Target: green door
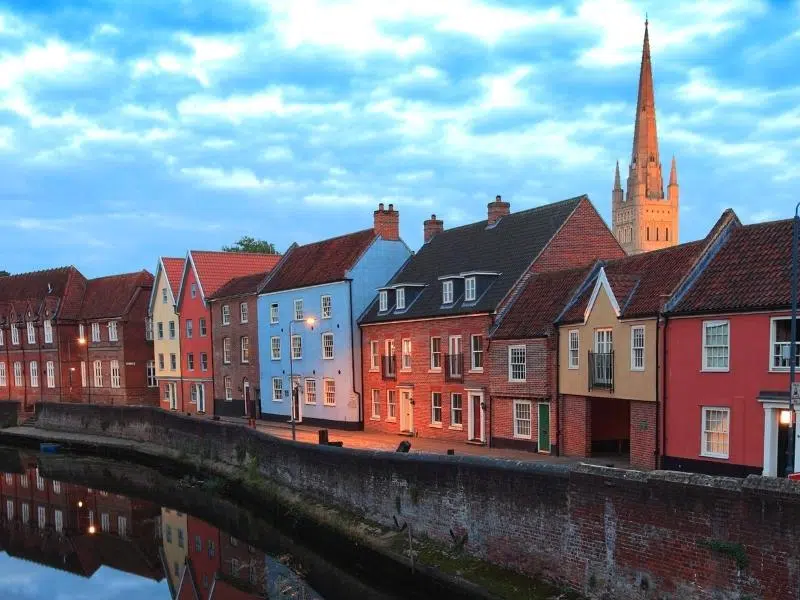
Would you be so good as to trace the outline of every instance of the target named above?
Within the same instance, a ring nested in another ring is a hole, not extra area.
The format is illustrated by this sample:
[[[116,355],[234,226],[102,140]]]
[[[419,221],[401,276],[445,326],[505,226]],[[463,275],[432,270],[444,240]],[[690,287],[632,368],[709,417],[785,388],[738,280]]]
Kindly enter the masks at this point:
[[[550,403],[538,403],[538,452],[550,452],[550,428],[549,424],[550,418]]]

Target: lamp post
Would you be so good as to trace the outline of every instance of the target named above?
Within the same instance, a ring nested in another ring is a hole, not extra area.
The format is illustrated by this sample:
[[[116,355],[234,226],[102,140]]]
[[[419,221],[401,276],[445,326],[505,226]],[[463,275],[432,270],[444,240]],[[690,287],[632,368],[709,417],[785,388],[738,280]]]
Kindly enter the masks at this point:
[[[297,319],[292,319],[289,323],[289,350],[290,372],[290,419],[292,435],[292,440],[296,441],[296,428],[295,407],[295,403],[297,400],[299,406],[299,396],[295,396],[300,391],[295,389],[293,374],[293,349],[292,345],[293,331],[293,326]],[[316,319],[313,317],[308,317],[304,319],[305,324],[311,327],[316,323]]]
[[[86,347],[86,375],[88,394],[88,404],[91,404],[91,383],[89,369],[89,351],[88,342],[85,337],[78,337],[78,344]]]
[[[796,206],[792,229],[792,256],[791,279],[791,317],[790,340],[790,360],[789,371],[790,375],[789,396],[789,410],[790,414],[789,435],[786,452],[786,476],[795,472],[794,456],[795,452],[796,424],[793,395],[796,368],[797,354],[796,334],[797,329],[798,287],[798,227],[800,220],[800,201]]]

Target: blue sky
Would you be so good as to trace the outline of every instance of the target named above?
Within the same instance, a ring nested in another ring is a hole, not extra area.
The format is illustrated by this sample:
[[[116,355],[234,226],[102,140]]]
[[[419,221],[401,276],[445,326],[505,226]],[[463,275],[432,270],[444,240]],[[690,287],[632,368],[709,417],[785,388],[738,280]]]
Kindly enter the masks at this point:
[[[422,221],[434,211],[449,227],[485,218],[485,203],[501,193],[515,211],[587,192],[608,221],[615,160],[629,162],[644,14],[649,11],[661,154],[666,181],[671,154],[677,155],[681,200],[681,238],[685,241],[703,236],[725,207],[734,207],[745,222],[788,216],[800,195],[800,75],[795,58],[800,50],[800,6],[796,1],[736,0],[673,1],[579,0],[571,2],[464,0],[333,1],[315,0],[129,0],[33,0],[5,2],[0,9],[0,267],[16,272],[73,263],[88,276],[155,267],[158,254],[183,256],[188,248],[215,249],[246,234],[271,240],[281,251],[294,241],[303,243],[368,227],[377,202],[393,202],[401,213],[401,234],[413,249],[421,245]]]

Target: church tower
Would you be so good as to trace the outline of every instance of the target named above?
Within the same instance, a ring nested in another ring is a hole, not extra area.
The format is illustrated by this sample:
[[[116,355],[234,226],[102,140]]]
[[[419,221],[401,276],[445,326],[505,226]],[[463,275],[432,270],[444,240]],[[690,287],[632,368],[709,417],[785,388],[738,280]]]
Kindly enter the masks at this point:
[[[645,20],[645,28],[631,161],[627,181],[627,191],[622,189],[618,162],[616,168],[612,198],[612,229],[619,242],[629,255],[664,248],[678,243],[679,193],[676,162],[673,155],[667,194],[665,198],[657,135],[654,91],[649,40],[648,22]]]

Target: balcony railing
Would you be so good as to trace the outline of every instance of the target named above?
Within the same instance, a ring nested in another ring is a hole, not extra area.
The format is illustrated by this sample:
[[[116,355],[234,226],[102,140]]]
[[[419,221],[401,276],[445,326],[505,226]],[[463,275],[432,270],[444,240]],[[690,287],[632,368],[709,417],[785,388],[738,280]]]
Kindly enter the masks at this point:
[[[614,351],[607,353],[601,353],[589,352],[589,360],[588,387],[589,391],[596,389],[605,389],[610,391],[614,391]]]
[[[384,355],[382,358],[382,375],[383,379],[396,379],[397,367],[397,355]]]
[[[460,354],[447,354],[445,357],[445,381],[461,381],[463,378],[463,354],[459,353]]]
[[[780,341],[773,344],[773,369],[788,369],[791,362],[791,342],[787,341]],[[796,366],[800,366],[800,342],[796,342]]]

